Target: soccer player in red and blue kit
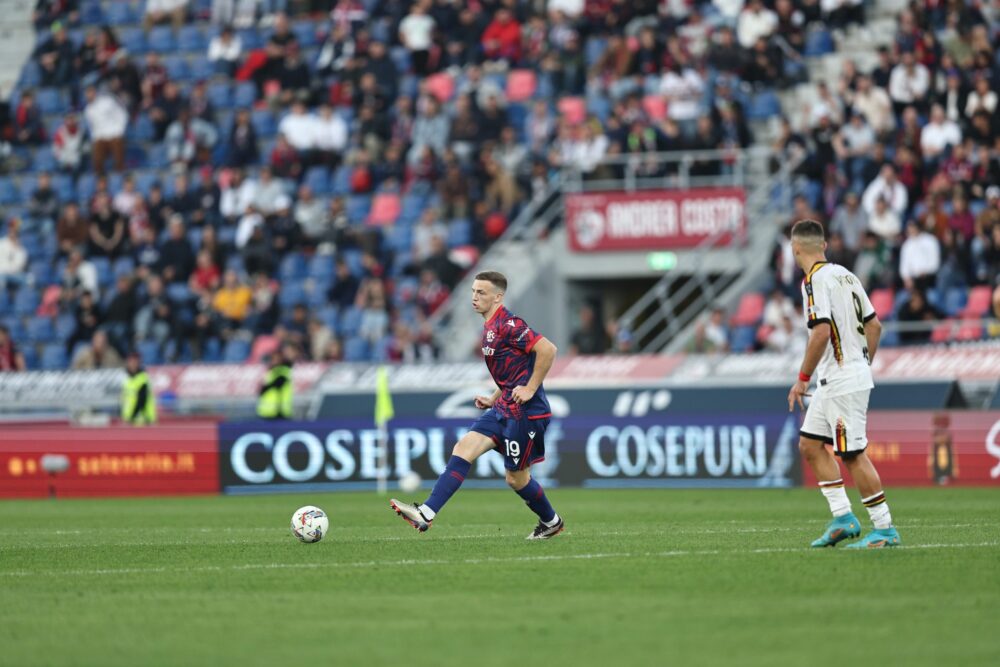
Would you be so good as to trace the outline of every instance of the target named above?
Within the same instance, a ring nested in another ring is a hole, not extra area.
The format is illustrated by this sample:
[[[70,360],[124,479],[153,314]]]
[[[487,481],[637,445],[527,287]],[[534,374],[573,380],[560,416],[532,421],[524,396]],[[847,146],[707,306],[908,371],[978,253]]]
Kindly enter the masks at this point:
[[[476,275],[473,284],[473,307],[485,320],[482,342],[482,350],[487,366],[498,389],[490,396],[476,396],[475,406],[486,411],[456,445],[451,458],[426,501],[419,505],[392,499],[390,504],[397,514],[421,532],[428,530],[437,514],[460,487],[475,460],[490,450],[496,449],[503,455],[506,481],[539,518],[539,523],[527,539],[549,539],[564,530],[564,522],[552,507],[540,485],[530,476],[530,465],[544,460],[544,434],[551,417],[551,411],[542,383],[555,358],[557,350],[554,344],[534,331],[521,319],[504,307],[503,300],[508,281],[502,273],[483,272]]]

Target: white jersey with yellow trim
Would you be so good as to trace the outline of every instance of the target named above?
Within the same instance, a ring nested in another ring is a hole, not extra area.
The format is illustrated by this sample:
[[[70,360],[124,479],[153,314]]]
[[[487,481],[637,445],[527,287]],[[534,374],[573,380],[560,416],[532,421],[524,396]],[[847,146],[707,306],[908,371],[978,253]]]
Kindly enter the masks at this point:
[[[814,373],[819,391],[828,396],[835,396],[870,389],[874,386],[864,328],[864,324],[876,315],[870,300],[857,277],[843,266],[826,262],[817,262],[808,272],[802,285],[803,301],[807,327],[811,329],[819,323],[828,323],[831,328],[830,341]]]

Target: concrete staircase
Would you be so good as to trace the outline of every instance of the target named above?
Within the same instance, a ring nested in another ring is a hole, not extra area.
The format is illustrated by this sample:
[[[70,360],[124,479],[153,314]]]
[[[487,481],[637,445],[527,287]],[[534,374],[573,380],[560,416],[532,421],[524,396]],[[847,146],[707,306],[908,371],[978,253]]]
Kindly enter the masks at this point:
[[[31,0],[0,0],[0,93],[6,97],[17,82],[22,67],[35,48],[35,33],[31,21],[31,14],[35,3]]]

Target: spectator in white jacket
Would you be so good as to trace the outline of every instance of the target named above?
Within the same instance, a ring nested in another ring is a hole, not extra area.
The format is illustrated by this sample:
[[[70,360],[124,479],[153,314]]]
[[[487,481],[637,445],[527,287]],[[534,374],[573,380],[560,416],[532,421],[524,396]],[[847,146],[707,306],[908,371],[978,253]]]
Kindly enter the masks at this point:
[[[761,0],[749,0],[744,10],[740,13],[737,24],[737,37],[740,45],[745,49],[752,49],[760,38],[769,38],[777,28],[778,22],[777,15],[772,11],[766,8]]]
[[[115,171],[123,171],[125,159],[125,135],[129,118],[127,110],[114,96],[107,92],[99,92],[95,86],[88,86],[85,93],[87,101],[84,113],[92,142],[92,156],[93,166],[98,175],[103,175],[106,159],[111,156]]]
[[[8,222],[6,236],[0,240],[0,290],[6,290],[12,287],[20,287],[27,279],[26,271],[28,262],[28,254],[19,238],[20,220],[13,218]]]
[[[315,135],[314,141],[317,154],[317,160],[332,167],[340,163],[342,156],[348,145],[348,128],[346,123],[340,115],[334,113],[331,106],[325,104],[320,107],[318,116],[314,118],[313,128]]]
[[[916,288],[923,290],[933,286],[935,282],[936,274],[940,268],[940,246],[938,240],[916,223],[911,223],[907,229],[907,238],[901,246],[899,271],[905,287],[909,290]]]
[[[862,198],[862,207],[870,217],[874,211],[876,202],[880,198],[885,200],[890,208],[902,219],[908,207],[908,194],[904,185],[898,180],[894,167],[887,163],[882,168],[879,176],[874,179],[866,188]]]
[[[943,107],[936,103],[932,108],[929,121],[921,130],[920,143],[923,159],[933,161],[940,157],[947,147],[959,145],[962,140],[962,132],[957,123],[946,118]]]
[[[916,61],[914,54],[910,52],[903,52],[900,63],[893,68],[890,76],[888,93],[896,107],[897,114],[901,112],[903,107],[910,105],[921,106],[926,97],[930,86],[930,73],[924,65]]]
[[[278,126],[278,134],[283,135],[291,146],[302,156],[308,157],[311,152],[316,146],[316,119],[308,113],[303,102],[297,101],[292,104],[290,111],[280,122]]]
[[[175,31],[180,29],[185,22],[188,0],[146,0],[145,13],[143,20],[143,28],[148,32],[153,25],[170,22]]]
[[[224,26],[218,35],[213,37],[209,45],[207,57],[209,61],[213,62],[216,73],[231,77],[235,74],[242,54],[242,43],[240,37],[228,26]]]

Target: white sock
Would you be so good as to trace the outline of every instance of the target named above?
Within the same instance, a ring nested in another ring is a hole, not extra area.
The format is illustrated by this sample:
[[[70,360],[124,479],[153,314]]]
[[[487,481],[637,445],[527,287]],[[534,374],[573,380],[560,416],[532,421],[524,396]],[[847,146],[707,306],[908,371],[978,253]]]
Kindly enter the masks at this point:
[[[828,481],[820,481],[818,484],[822,493],[828,502],[831,513],[835,517],[839,517],[848,514],[851,510],[850,501],[847,495],[842,479]]]
[[[560,520],[560,516],[556,513],[551,521],[547,522],[542,521],[542,522],[545,526],[550,527],[557,525]]]
[[[863,504],[865,505],[875,528],[881,530],[890,528],[892,524],[891,516],[889,508],[885,498],[884,492],[881,491],[873,495],[862,499]]]
[[[425,519],[429,521],[433,520],[436,514],[437,513],[425,504],[421,504],[418,508]]]

